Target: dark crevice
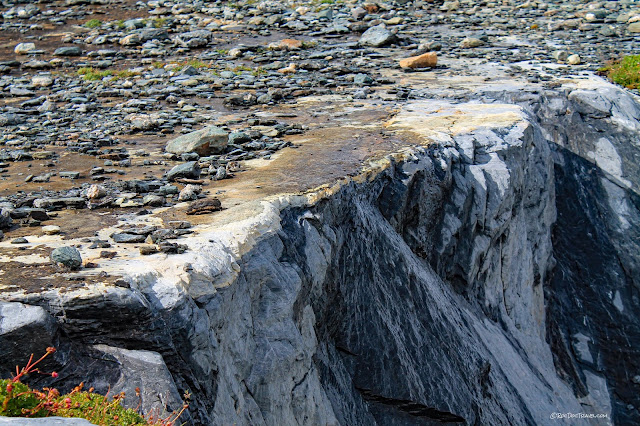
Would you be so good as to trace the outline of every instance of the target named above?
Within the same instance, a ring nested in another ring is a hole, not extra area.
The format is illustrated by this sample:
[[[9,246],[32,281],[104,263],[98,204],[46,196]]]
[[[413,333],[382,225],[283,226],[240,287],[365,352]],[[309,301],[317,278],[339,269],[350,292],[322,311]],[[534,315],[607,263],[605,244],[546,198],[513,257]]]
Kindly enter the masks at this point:
[[[378,395],[367,389],[356,388],[366,401],[380,404],[391,407],[415,417],[427,419],[444,423],[464,423],[465,419],[455,414],[449,412],[436,409],[432,407],[428,407],[415,401],[395,399]]]

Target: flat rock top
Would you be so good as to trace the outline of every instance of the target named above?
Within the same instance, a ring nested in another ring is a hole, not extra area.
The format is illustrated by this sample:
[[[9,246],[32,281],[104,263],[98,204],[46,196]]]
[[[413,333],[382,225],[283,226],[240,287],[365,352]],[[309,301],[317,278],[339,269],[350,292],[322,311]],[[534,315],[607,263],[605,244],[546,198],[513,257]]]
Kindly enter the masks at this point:
[[[185,2],[173,7],[127,0],[118,4],[72,4],[59,0],[46,4],[5,6],[0,27],[0,73],[0,206],[6,214],[0,224],[5,236],[0,243],[1,292],[8,293],[25,290],[33,292],[90,285],[117,286],[134,269],[160,268],[167,258],[186,259],[211,232],[226,229],[229,246],[241,247],[265,210],[262,200],[276,200],[284,194],[306,194],[359,175],[370,164],[404,148],[438,142],[481,128],[508,128],[525,119],[517,104],[548,90],[595,89],[604,83],[590,73],[611,57],[632,50],[637,37],[631,26],[636,10],[619,2],[594,7],[576,2],[486,4],[460,3],[363,6],[350,1],[304,8],[285,2],[244,2],[216,4]],[[231,135],[224,152],[177,155],[165,152],[166,143],[178,136],[214,125]],[[61,245],[79,248],[85,266],[78,271],[69,271],[52,264],[50,252]],[[398,60],[435,50],[439,65],[430,69],[402,70]],[[192,202],[216,197],[223,210],[201,215],[186,215]],[[197,161],[187,177],[168,180],[166,174],[173,166]],[[374,26],[386,35],[374,44],[358,42],[364,31]],[[580,56],[579,64],[567,59],[572,54]],[[571,40],[572,51],[565,48],[564,40]]]
[[[404,105],[402,109],[388,124],[387,128],[394,130],[406,131],[418,135],[423,141],[437,140],[441,137],[452,136],[464,133],[469,133],[480,128],[494,129],[499,128],[508,128],[525,119],[520,106],[505,104],[451,104],[428,101],[421,101]]]

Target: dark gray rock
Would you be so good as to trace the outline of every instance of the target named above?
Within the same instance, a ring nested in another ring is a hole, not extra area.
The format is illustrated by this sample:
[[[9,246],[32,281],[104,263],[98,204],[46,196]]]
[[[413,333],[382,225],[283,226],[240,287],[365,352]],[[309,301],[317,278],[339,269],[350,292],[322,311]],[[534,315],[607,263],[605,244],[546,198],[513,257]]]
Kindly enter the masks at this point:
[[[110,236],[117,243],[141,243],[145,241],[146,237],[145,235],[141,234],[119,233],[115,233]]]
[[[92,348],[103,354],[114,358],[117,364],[117,368],[121,373],[118,381],[112,384],[112,390],[114,394],[125,392],[124,405],[134,407],[140,403],[140,412],[146,416],[164,409],[167,413],[180,411],[183,403],[181,395],[178,391],[171,375],[161,355],[155,352],[142,350],[128,350],[121,348],[104,345],[97,345]],[[188,415],[180,418],[181,423],[189,420]],[[140,389],[140,399],[136,395],[136,388]]]
[[[15,363],[26,362],[31,354],[35,354],[39,356],[45,352],[47,347],[54,347],[57,343],[57,325],[55,319],[42,307],[17,303],[0,301],[0,359],[10,361],[14,366],[3,364],[2,377],[6,377],[8,371],[15,371]],[[35,340],[33,336],[39,336]]]
[[[162,28],[143,28],[145,29],[138,30],[137,33],[142,41],[155,40],[165,40],[169,38],[167,30]]]
[[[143,198],[143,205],[147,206],[158,207],[164,205],[165,200],[163,196],[162,196],[151,194],[147,195]]]
[[[82,54],[82,49],[76,46],[67,46],[58,48],[54,51],[54,55],[57,56],[81,56]]]
[[[11,227],[12,223],[13,223],[11,215],[11,211],[3,208],[0,212],[0,230],[5,230]]]
[[[240,131],[236,131],[229,133],[228,138],[229,145],[230,144],[239,144],[243,143],[248,142],[252,139],[250,137],[247,133]]]
[[[396,37],[394,34],[383,25],[382,24],[377,26],[372,27],[363,33],[359,40],[359,44],[364,46],[381,47],[388,45],[395,41]]]
[[[184,47],[193,48],[206,46],[208,44],[211,37],[211,32],[207,30],[196,30],[188,32],[179,34],[176,38],[177,43]]]
[[[179,178],[198,179],[200,176],[200,169],[197,161],[192,161],[186,163],[177,165],[170,170],[166,176],[169,181],[173,181]]]
[[[354,76],[354,84],[360,85],[369,84],[373,83],[373,79],[368,75],[367,74],[359,73]]]
[[[76,248],[67,246],[63,246],[55,249],[51,253],[50,258],[55,264],[59,264],[64,266],[70,269],[79,269],[82,265],[82,258],[80,252]]]
[[[64,208],[68,208],[77,209],[85,208],[87,200],[81,197],[61,197],[59,198],[43,198],[34,200],[33,205],[36,208],[47,210],[59,210]]]

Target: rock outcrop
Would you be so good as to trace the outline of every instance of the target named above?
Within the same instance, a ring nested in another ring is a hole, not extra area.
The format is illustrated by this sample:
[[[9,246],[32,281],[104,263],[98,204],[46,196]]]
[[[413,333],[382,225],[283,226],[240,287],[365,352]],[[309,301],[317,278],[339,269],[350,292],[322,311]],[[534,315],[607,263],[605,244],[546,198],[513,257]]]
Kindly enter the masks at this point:
[[[300,194],[281,194],[241,204],[218,213],[218,219],[184,241],[190,251],[167,258],[129,261],[125,278],[114,285],[98,285],[77,289],[5,293],[0,310],[0,333],[3,369],[43,345],[59,347],[50,365],[59,371],[62,387],[84,380],[100,390],[142,388],[143,411],[179,408],[182,390],[194,395],[186,421],[195,424],[296,424],[402,425],[446,423],[479,424],[549,424],[551,413],[580,413],[607,418],[571,419],[570,424],[636,423],[638,416],[638,259],[639,224],[637,131],[640,107],[635,98],[594,78],[595,88],[574,87],[526,99],[519,92],[505,92],[482,104],[426,100],[409,103],[386,125],[407,143],[353,175]]]

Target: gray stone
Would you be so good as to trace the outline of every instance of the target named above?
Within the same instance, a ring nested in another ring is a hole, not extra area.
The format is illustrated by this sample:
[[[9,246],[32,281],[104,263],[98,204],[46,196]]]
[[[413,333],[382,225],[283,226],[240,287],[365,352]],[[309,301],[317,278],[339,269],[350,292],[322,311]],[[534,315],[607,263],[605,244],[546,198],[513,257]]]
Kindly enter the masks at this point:
[[[143,205],[148,206],[155,207],[159,207],[163,205],[164,205],[165,200],[163,196],[156,195],[152,194],[149,194],[144,197],[143,198]]]
[[[145,241],[146,237],[145,235],[132,234],[128,233],[116,233],[111,235],[111,238],[117,243],[141,243]]]
[[[603,118],[611,115],[612,105],[611,100],[601,94],[594,91],[584,90],[574,90],[569,95],[569,100],[573,102],[573,106],[579,113],[596,118]]]
[[[57,328],[56,321],[43,307],[20,303],[0,301],[0,359],[3,363],[3,371],[15,370],[15,364],[26,362],[31,354],[39,356],[45,352],[47,347],[55,346]],[[1,415],[0,419],[6,419]]]
[[[60,264],[70,269],[79,269],[82,265],[82,258],[79,250],[73,247],[67,246],[57,248],[52,251],[50,257],[52,261],[56,264]]]
[[[78,179],[80,176],[80,172],[68,171],[61,171],[60,173],[59,171],[59,176],[63,178],[72,179]]]
[[[123,37],[119,40],[119,44],[125,46],[133,46],[138,45],[142,43],[142,40],[139,34],[135,33],[134,34],[130,34],[124,37]]]
[[[222,166],[215,168],[215,171],[211,178],[214,180],[222,180],[227,178],[228,174],[226,168]]]
[[[141,402],[140,411],[145,414],[165,412],[177,412],[181,410],[183,402],[172,377],[160,353],[143,350],[130,350],[104,345],[96,345],[92,347],[102,353],[114,357],[118,364],[119,370],[122,372],[117,382],[112,384],[112,391],[115,395],[121,392],[125,392],[124,406],[135,407]],[[178,420],[186,423],[189,419],[189,415],[184,415]],[[136,395],[136,388],[140,389],[140,399]]]
[[[44,75],[39,75],[41,76],[36,76],[32,77],[31,82],[32,85],[36,87],[48,87],[52,86],[54,81],[52,77]]]
[[[369,84],[373,83],[373,79],[368,75],[367,74],[359,73],[354,76],[354,84],[360,85]]]
[[[57,56],[81,56],[82,54],[82,49],[76,46],[67,46],[58,48],[54,51],[54,55]]]
[[[8,209],[3,208],[0,212],[0,230],[5,230],[11,227],[13,223],[10,210]]]
[[[185,214],[192,215],[206,214],[218,211],[222,209],[220,200],[217,198],[205,198],[192,202],[188,207]]]
[[[36,48],[35,44],[31,42],[26,42],[28,43],[20,43],[15,46],[14,51],[17,54],[26,54],[36,49]]]
[[[460,47],[465,48],[474,48],[479,47],[485,44],[482,40],[477,38],[471,37],[467,37],[461,41],[460,46]]]
[[[187,66],[180,71],[180,75],[195,76],[200,74],[200,73],[197,69],[190,65],[188,66]]]
[[[173,181],[179,178],[198,179],[200,176],[200,170],[197,160],[177,165],[168,172],[166,176],[169,181]]]
[[[367,11],[363,8],[359,6],[351,10],[351,13],[354,19],[356,20],[360,20],[364,18],[367,14]]]
[[[198,195],[201,191],[201,187],[196,185],[192,185],[190,184],[191,185],[186,185],[180,193],[178,199],[180,201],[190,201],[198,199]]]
[[[33,203],[33,207],[48,210],[58,210],[64,208],[71,208],[78,209],[86,207],[86,199],[81,197],[62,197],[58,198],[44,198],[36,199]]]
[[[166,151],[177,154],[192,152],[197,152],[199,155],[204,156],[223,152],[227,145],[228,139],[228,133],[219,127],[214,126],[211,126],[183,135],[169,142],[166,147]]]
[[[396,38],[394,34],[381,24],[370,28],[362,34],[362,35],[358,43],[364,46],[380,47],[385,46],[394,42]]]
[[[169,195],[178,194],[179,190],[177,186],[173,185],[165,185],[159,188],[159,192],[163,194],[164,195]]]
[[[167,30],[162,28],[145,28],[137,31],[138,36],[139,35],[141,41],[156,40],[165,40],[169,38]]]
[[[631,33],[640,33],[640,22],[633,22],[627,26],[627,31]]]
[[[192,48],[203,47],[207,45],[211,37],[211,32],[207,30],[196,30],[179,34],[176,38],[176,41],[181,45],[185,47]]]
[[[250,137],[247,133],[240,131],[235,131],[228,134],[228,143],[231,144],[239,144],[243,143],[248,142],[252,139]]]

